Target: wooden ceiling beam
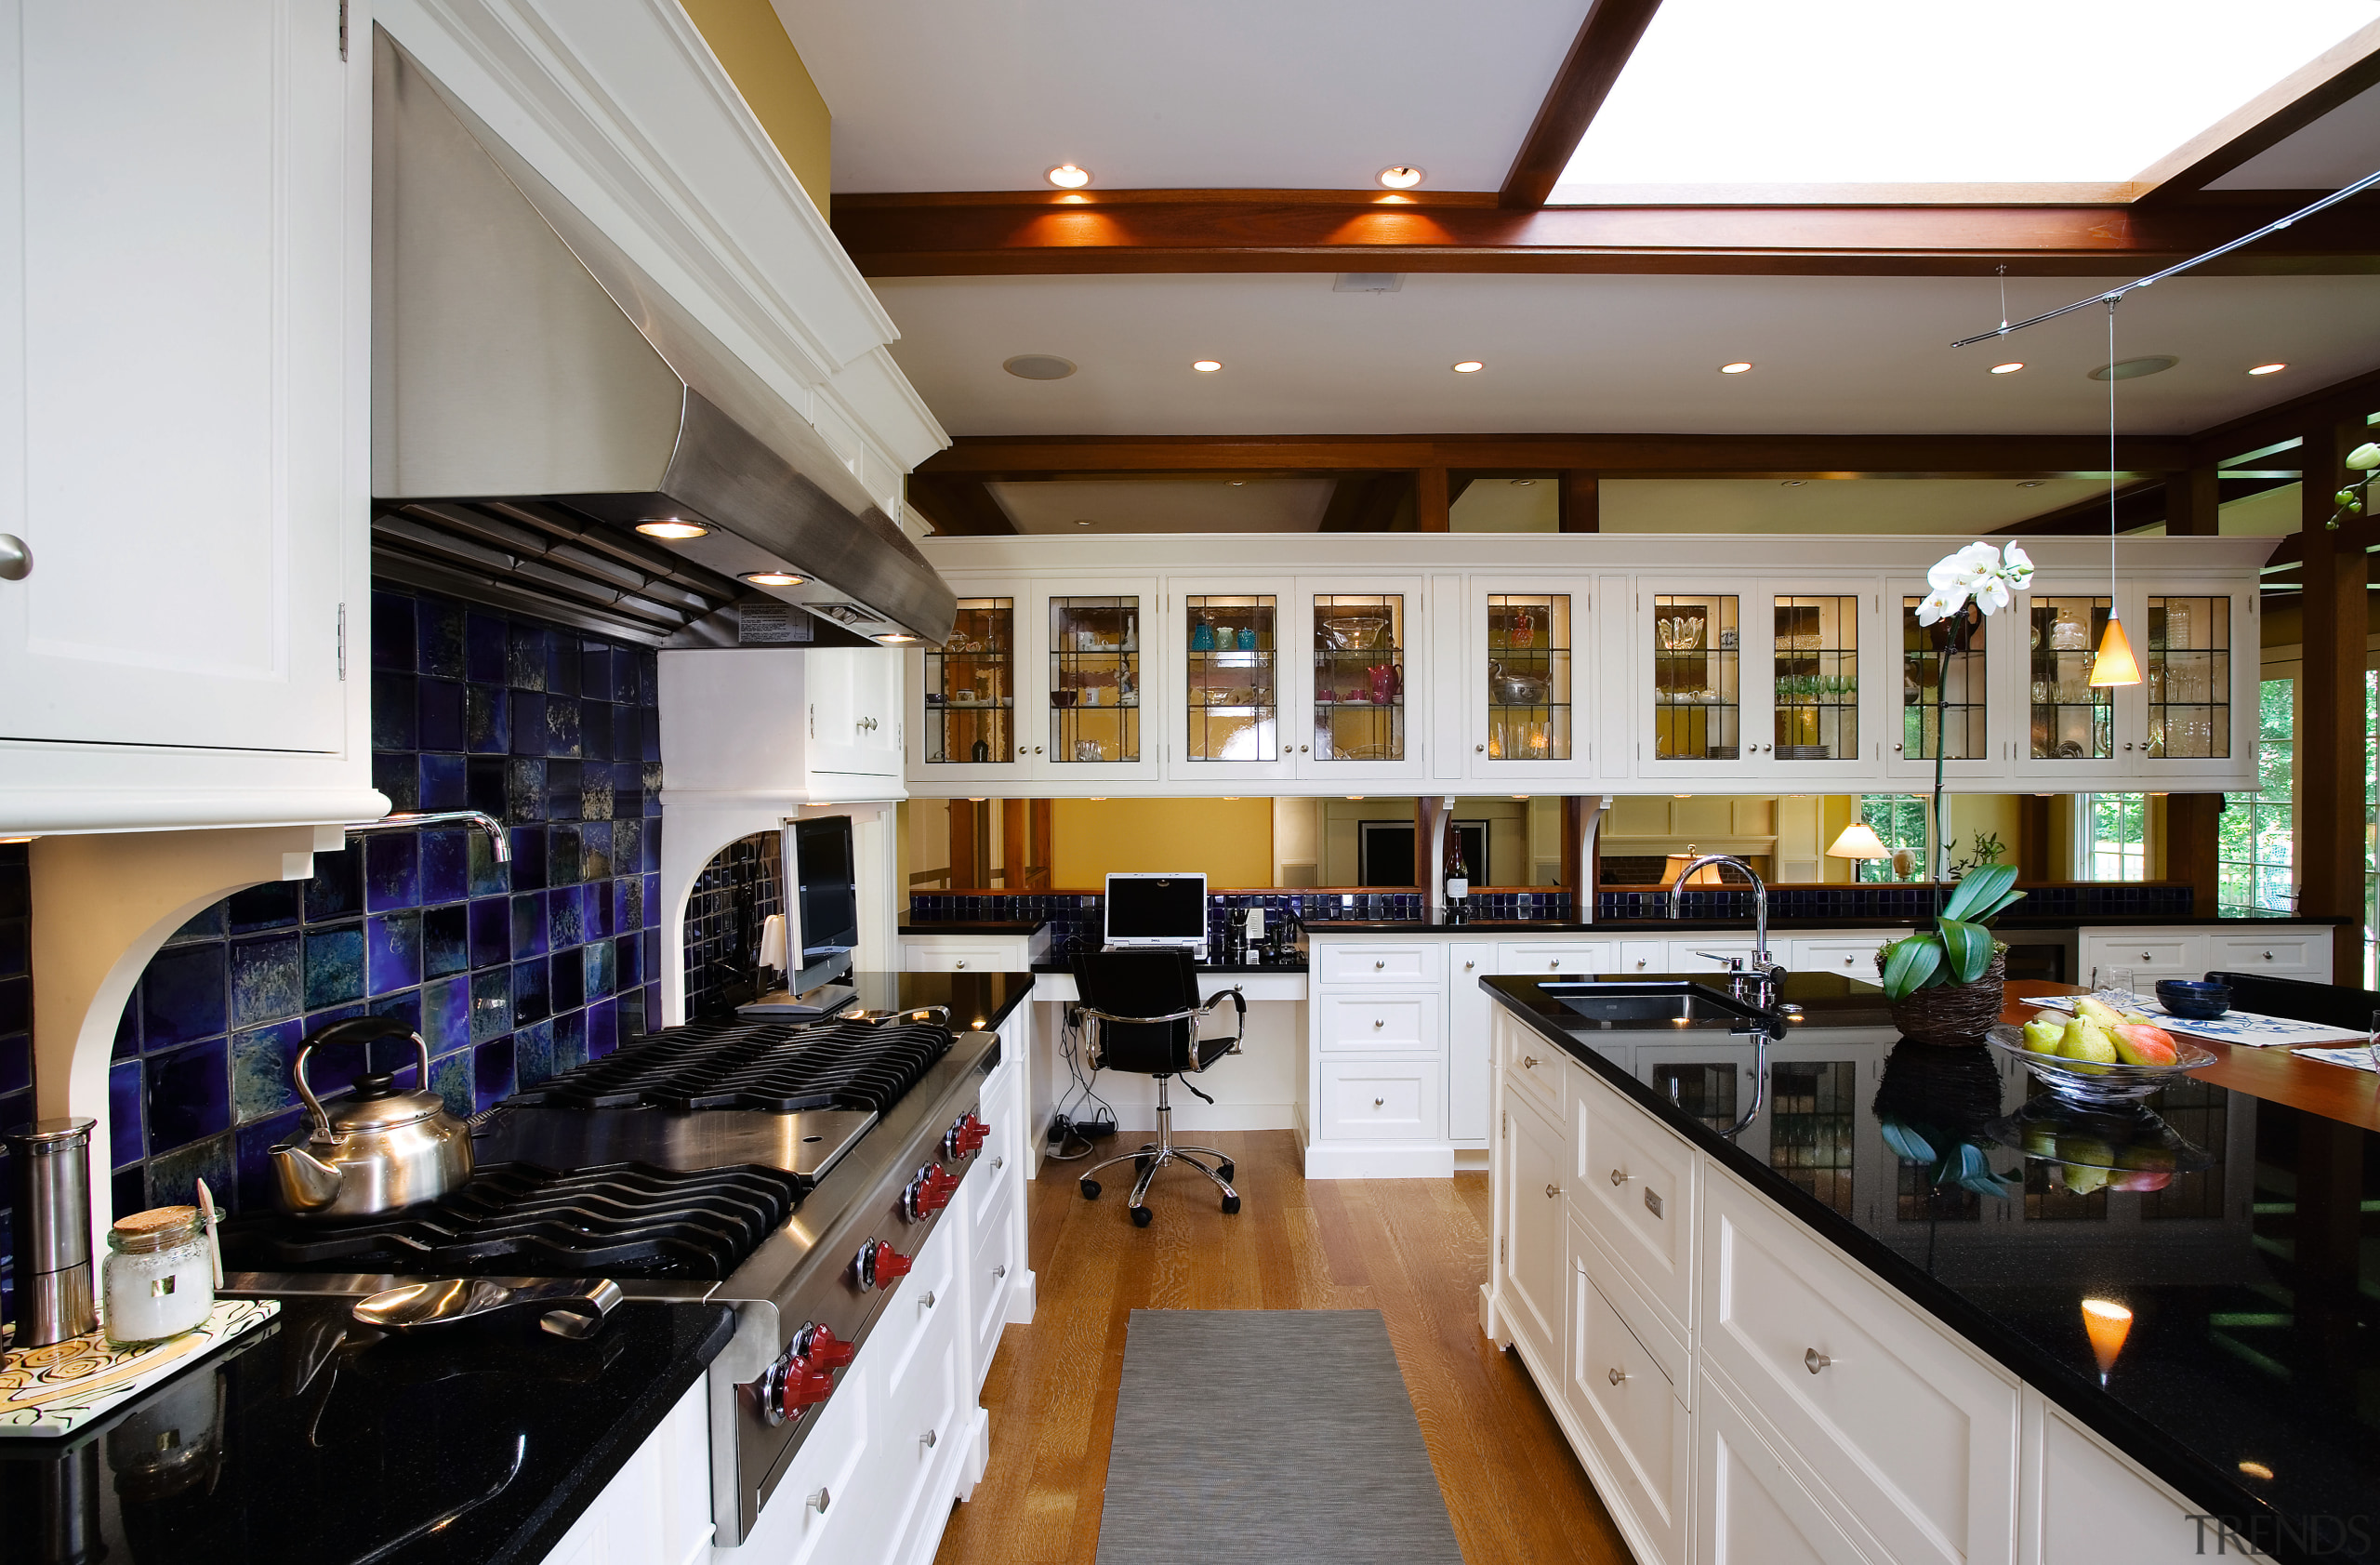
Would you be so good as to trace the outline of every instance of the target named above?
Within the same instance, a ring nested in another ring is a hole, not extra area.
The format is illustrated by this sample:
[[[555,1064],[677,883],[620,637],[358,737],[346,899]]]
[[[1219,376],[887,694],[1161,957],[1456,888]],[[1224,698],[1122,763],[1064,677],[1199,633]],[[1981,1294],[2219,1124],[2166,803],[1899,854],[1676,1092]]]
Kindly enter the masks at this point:
[[[833,229],[866,276],[1334,272],[1343,271],[1716,275],[1984,275],[2002,263],[2018,277],[2142,273],[2205,251],[2295,208],[2285,200],[2180,204],[1601,206],[1506,209],[1494,192],[1379,193],[1308,191],[1141,191],[838,194]],[[2380,271],[2380,205],[2357,202],[2297,225],[2212,268],[2208,273],[2360,273]]]
[[[908,504],[927,518],[940,535],[1010,535],[1019,531],[982,479],[964,474],[912,472],[907,478],[906,497]]]
[[[2216,464],[2237,456],[2298,439],[2311,422],[2351,421],[2380,411],[2380,370],[2355,376],[2198,433],[2192,439],[2202,461]]]
[[[1628,61],[1659,7],[1659,0],[1593,0],[1559,69],[1499,193],[1499,206],[1516,211],[1540,208]]]
[[[1818,435],[1500,435],[1412,436],[963,436],[922,464],[914,479],[968,476],[981,482],[1046,479],[1060,475],[1144,476],[1221,471],[1329,473],[1440,469],[1529,473],[1584,469],[1608,478],[2041,478],[2105,477],[2108,447],[2101,436]],[[2127,477],[2159,477],[2191,466],[2192,444],[2187,437],[2126,437],[2116,455]]]
[[[2140,200],[2155,206],[2197,194],[2209,183],[2231,172],[2380,83],[2380,20],[2362,28],[2142,172],[2135,182],[2151,187]]]

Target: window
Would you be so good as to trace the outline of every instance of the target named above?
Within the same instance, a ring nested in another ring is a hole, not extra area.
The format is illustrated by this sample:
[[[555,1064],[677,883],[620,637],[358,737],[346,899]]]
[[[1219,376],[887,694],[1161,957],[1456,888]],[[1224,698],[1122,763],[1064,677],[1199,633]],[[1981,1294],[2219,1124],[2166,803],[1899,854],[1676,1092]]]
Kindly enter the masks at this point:
[[[2097,882],[2136,882],[2146,880],[2146,795],[2138,793],[2077,794],[2075,813],[2076,878]]]
[[[1884,847],[1895,852],[1909,850],[1909,876],[1900,875],[1893,859],[1856,861],[1858,880],[1864,882],[1888,882],[1904,878],[1914,878],[1923,873],[1928,837],[1925,796],[1896,795],[1860,795],[1858,818],[1874,831]]]
[[[2228,795],[2219,830],[2219,911],[2228,914],[2268,910],[2293,911],[2295,905],[2294,865],[2294,679],[2263,680],[2259,688],[2258,792]]]
[[[2380,946],[2375,946],[2375,928],[2380,928],[2380,860],[2375,860],[2375,836],[2380,836],[2380,789],[2375,788],[2374,764],[2374,731],[2380,727],[2380,674],[2367,669],[2364,684],[2365,771],[2364,787],[2365,832],[2363,897],[2363,952],[2364,988],[2371,988],[2380,984]]]

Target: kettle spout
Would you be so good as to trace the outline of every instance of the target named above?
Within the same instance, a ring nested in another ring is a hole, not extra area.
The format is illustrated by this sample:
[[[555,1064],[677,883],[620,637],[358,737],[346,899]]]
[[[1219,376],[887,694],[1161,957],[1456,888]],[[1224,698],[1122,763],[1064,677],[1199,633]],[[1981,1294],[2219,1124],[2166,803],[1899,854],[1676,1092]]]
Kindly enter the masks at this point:
[[[337,1198],[343,1181],[341,1169],[323,1161],[295,1141],[273,1147],[268,1153],[273,1167],[281,1205],[293,1214],[314,1213],[329,1206]]]

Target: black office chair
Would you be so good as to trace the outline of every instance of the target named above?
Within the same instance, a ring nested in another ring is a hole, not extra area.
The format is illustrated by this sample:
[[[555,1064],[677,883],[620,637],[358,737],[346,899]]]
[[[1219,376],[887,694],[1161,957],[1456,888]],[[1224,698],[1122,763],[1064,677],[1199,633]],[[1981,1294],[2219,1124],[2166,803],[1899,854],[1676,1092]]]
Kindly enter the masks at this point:
[[[1096,1200],[1102,1188],[1094,1175],[1112,1164],[1132,1160],[1138,1174],[1130,1195],[1130,1215],[1136,1226],[1146,1227],[1154,1218],[1144,1199],[1156,1174],[1177,1160],[1197,1170],[1220,1188],[1224,1214],[1237,1213],[1241,1199],[1230,1182],[1236,1170],[1231,1160],[1219,1149],[1175,1146],[1170,1137],[1170,1078],[1204,1070],[1217,1059],[1238,1051],[1245,1031],[1246,1001],[1237,988],[1223,990],[1203,1004],[1198,998],[1196,956],[1188,950],[1159,950],[1090,953],[1072,962],[1088,1038],[1087,1059],[1091,1067],[1151,1075],[1157,1085],[1157,1141],[1095,1164],[1080,1181],[1085,1198]],[[1198,1024],[1228,999],[1236,1011],[1237,1034],[1226,1039],[1200,1039]]]
[[[2380,991],[2281,978],[2253,973],[2215,971],[2205,974],[2206,979],[2229,986],[2233,1009],[2361,1031],[2368,1029],[2375,1014],[2380,1012]]]

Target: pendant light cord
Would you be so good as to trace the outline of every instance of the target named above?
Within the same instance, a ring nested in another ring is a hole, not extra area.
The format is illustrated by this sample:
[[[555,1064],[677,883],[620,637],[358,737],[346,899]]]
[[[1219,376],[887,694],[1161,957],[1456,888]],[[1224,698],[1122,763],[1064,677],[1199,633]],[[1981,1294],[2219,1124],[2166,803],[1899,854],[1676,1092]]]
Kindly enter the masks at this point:
[[[2117,618],[2116,602],[2117,468],[2116,384],[2117,378],[2115,353],[2117,298],[2111,295],[2107,301],[2109,472],[2109,524],[2110,587],[2110,620]]]

